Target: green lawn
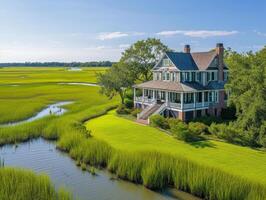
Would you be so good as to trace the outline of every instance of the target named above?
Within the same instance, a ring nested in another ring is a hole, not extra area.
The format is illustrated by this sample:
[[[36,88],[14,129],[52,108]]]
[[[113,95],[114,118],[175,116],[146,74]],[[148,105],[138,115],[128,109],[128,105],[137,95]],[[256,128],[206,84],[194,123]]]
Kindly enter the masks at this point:
[[[115,148],[125,151],[151,150],[169,153],[175,155],[180,155],[204,165],[216,167],[232,174],[237,175],[262,183],[266,185],[266,152],[250,149],[252,148],[238,146],[222,142],[214,141],[207,141],[189,144],[175,139],[158,129],[147,126],[140,125],[132,121],[116,116],[114,112],[109,112],[108,114],[91,120],[86,124],[87,128],[91,130],[94,137],[105,141]]]

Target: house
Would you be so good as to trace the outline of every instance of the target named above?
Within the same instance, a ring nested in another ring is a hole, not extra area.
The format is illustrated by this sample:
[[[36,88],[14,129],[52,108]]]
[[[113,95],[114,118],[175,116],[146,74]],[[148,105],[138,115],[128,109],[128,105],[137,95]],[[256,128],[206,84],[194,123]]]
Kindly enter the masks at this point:
[[[228,69],[224,63],[224,48],[222,43],[218,43],[215,49],[205,52],[199,52],[191,53],[189,44],[184,46],[184,52],[166,52],[152,70],[153,74],[153,80],[138,84],[133,86],[134,90],[134,107],[142,109],[141,113],[138,115],[138,119],[148,120],[151,115],[156,114],[160,114],[166,117],[174,117],[184,121],[188,121],[194,118],[207,115],[218,116],[221,114],[221,110],[226,107],[227,94],[225,93],[224,86],[227,80],[228,74]]]

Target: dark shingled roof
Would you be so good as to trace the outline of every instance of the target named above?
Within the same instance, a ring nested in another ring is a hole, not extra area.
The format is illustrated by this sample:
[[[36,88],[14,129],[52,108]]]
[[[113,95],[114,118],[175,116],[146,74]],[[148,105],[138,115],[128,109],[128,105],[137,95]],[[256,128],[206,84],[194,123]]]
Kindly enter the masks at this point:
[[[169,58],[179,70],[197,70],[198,68],[193,59],[190,53],[174,52],[166,52],[166,54]]]
[[[175,52],[166,52],[167,57],[171,60],[178,70],[207,70],[211,63],[212,63],[213,59],[217,56],[217,54],[215,50],[212,50],[208,52],[197,52],[193,53]],[[224,65],[224,69],[227,69],[226,65]],[[209,68],[209,69],[213,69],[211,68]]]
[[[208,89],[213,90],[217,90],[224,89],[224,86],[226,82],[224,81],[210,81],[207,86]]]

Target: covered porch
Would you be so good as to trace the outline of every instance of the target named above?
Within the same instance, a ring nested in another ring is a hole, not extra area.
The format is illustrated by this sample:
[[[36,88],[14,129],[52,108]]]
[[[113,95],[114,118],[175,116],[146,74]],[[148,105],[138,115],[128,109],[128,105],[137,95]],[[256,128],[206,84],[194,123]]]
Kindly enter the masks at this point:
[[[179,91],[170,91],[158,89],[140,88],[134,88],[134,103],[136,107],[141,106],[141,108],[152,105],[156,103],[165,104],[165,106],[171,109],[176,110],[186,110],[193,109],[208,108],[210,104],[214,104],[218,102],[218,96],[219,92],[217,91],[191,91],[187,92],[183,91],[177,92]]]

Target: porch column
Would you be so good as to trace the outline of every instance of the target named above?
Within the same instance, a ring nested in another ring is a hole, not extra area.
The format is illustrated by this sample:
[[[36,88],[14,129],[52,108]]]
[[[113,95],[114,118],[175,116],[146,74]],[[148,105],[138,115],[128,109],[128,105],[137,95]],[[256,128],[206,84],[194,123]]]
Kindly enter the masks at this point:
[[[155,100],[155,90],[152,90],[153,100]]]
[[[180,93],[181,97],[181,110],[183,110],[183,92]]]
[[[204,95],[204,90],[202,93],[202,107],[204,107],[204,102],[205,104],[204,100],[205,102]]]
[[[194,108],[196,108],[196,92],[194,92],[193,95],[194,99],[193,97],[194,103]]]
[[[167,106],[168,104],[168,91],[165,92],[165,97],[166,99],[165,100]]]
[[[144,87],[142,90],[142,106],[144,109],[144,104],[143,106],[144,102]]]
[[[135,108],[136,96],[136,88],[134,86],[133,91],[133,96],[134,102],[133,100],[134,104],[134,108]]]

